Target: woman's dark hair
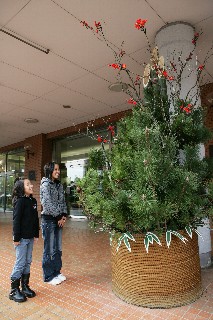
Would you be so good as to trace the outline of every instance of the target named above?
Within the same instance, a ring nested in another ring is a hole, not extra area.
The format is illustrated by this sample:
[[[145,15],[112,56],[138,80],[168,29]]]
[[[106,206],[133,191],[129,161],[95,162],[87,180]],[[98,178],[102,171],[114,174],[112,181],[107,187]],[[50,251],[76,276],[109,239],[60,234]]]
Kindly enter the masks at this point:
[[[46,163],[44,167],[44,174],[46,178],[52,179],[52,174],[54,170],[55,164],[58,164],[55,162],[48,162],[50,163]]]
[[[12,196],[12,203],[14,207],[16,202],[17,202],[18,198],[23,197],[25,195],[24,184],[24,180],[26,179],[16,178],[14,182],[14,184]]]

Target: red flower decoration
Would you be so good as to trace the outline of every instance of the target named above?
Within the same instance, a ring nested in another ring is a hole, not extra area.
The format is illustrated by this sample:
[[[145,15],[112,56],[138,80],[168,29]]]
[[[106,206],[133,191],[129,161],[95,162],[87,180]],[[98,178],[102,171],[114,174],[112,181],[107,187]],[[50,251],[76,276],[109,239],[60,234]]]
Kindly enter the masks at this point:
[[[114,126],[109,125],[107,129],[107,130],[112,131],[114,131]]]
[[[132,98],[130,98],[130,99],[126,101],[130,104],[137,105],[137,102]]]
[[[167,71],[164,70],[162,73],[162,74],[166,79],[168,76],[168,75]]]
[[[109,64],[108,66],[113,68],[116,69],[120,69],[120,65],[118,64],[112,63],[114,64]]]
[[[141,30],[143,31],[144,29],[145,23],[146,25],[147,20],[137,19],[135,23],[135,27],[136,29]]]
[[[96,33],[99,33],[97,32],[102,31],[102,27],[100,22],[96,22],[95,20]]]
[[[204,65],[200,65],[198,68],[199,71],[202,71],[203,70],[205,66]]]
[[[93,30],[93,28],[89,26],[87,22],[86,21],[82,21],[79,23],[82,23],[84,27],[87,27],[85,28]]]
[[[186,107],[183,105],[180,106],[181,109],[187,113],[190,113],[191,111],[192,105],[190,104],[189,103]]]
[[[112,136],[114,136],[115,135],[114,126],[109,125],[107,129],[109,131],[110,131]]]
[[[126,64],[120,64],[112,63],[114,64],[109,64],[108,66],[113,68],[116,69],[122,70],[126,69]]]
[[[193,40],[192,38],[192,42],[195,46],[196,44],[196,43],[199,37],[199,33],[195,33],[194,36]]]
[[[184,107],[183,109],[186,113],[190,113],[191,112],[190,108]]]
[[[101,143],[103,140],[103,138],[99,135],[97,135],[97,141]]]

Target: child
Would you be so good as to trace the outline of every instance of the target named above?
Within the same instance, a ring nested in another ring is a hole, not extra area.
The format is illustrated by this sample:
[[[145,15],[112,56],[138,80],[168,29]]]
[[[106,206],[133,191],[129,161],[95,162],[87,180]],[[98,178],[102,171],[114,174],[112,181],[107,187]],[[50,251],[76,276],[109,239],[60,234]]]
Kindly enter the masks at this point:
[[[38,240],[39,234],[39,221],[37,209],[37,203],[36,199],[32,197],[33,191],[33,186],[28,179],[22,179],[17,178],[15,181],[12,198],[13,206],[13,240],[15,248],[16,254],[16,259],[14,267],[11,276],[11,291],[9,295],[9,299],[18,302],[23,302],[27,300],[26,297],[30,298],[36,295],[34,291],[30,289],[29,285],[30,271],[30,267],[32,260],[32,253],[33,249],[34,239]],[[20,282],[21,280],[22,291],[19,290]]]
[[[44,247],[42,264],[44,281],[52,285],[57,285],[66,280],[65,276],[61,274],[62,262],[62,228],[66,222],[67,210],[64,193],[63,186],[59,180],[60,171],[58,163],[53,162],[49,162],[44,167],[44,171],[45,177],[43,177],[41,181],[40,192],[40,198],[43,209],[41,213],[41,217],[42,221],[41,225],[42,227],[42,236],[44,240]]]

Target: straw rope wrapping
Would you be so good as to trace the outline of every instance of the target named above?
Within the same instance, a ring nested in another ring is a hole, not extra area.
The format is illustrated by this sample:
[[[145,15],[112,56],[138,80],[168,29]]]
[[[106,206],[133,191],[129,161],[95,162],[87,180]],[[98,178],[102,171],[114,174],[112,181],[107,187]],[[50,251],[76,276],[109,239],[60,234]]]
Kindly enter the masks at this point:
[[[201,275],[197,235],[194,231],[192,239],[188,236],[186,232],[179,232],[189,240],[184,243],[176,237],[173,237],[170,247],[167,247],[164,234],[160,239],[163,246],[159,246],[155,241],[149,248],[149,252],[147,254],[144,244],[144,236],[140,235],[134,235],[135,241],[131,241],[131,253],[128,250],[123,242],[117,252],[117,244],[116,239],[112,243],[112,288],[114,293],[120,298],[126,302],[140,306],[152,308],[170,308],[185,305],[191,303],[197,299],[202,295]]]

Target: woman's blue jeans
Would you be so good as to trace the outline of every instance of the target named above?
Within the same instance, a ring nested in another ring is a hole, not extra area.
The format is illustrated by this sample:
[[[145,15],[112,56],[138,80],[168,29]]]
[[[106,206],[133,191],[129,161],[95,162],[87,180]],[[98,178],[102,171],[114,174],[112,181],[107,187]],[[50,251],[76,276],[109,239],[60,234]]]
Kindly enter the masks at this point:
[[[42,221],[41,225],[42,231],[42,235],[44,242],[43,258],[42,262],[43,274],[44,282],[48,282],[50,281],[55,277],[60,274],[60,271],[62,267],[62,229],[63,228],[58,226],[57,221],[50,221],[46,220],[48,221]]]
[[[15,246],[16,255],[16,259],[14,267],[11,275],[11,279],[15,280],[21,278],[22,274],[29,274],[30,272],[30,267],[32,260],[32,255],[34,240],[34,238],[30,238],[32,239],[21,239],[19,245]]]

